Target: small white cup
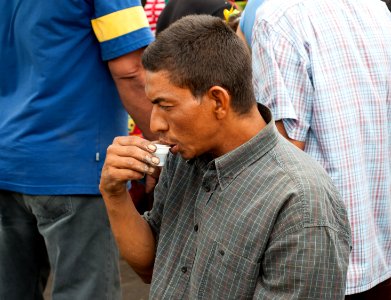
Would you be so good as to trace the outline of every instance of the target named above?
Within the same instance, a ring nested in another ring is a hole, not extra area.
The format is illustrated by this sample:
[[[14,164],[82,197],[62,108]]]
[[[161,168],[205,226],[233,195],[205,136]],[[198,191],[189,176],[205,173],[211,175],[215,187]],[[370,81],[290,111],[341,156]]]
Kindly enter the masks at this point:
[[[164,166],[166,159],[170,148],[171,147],[166,145],[160,144],[155,144],[155,145],[157,148],[154,154],[158,157],[160,162],[159,162],[158,166]]]

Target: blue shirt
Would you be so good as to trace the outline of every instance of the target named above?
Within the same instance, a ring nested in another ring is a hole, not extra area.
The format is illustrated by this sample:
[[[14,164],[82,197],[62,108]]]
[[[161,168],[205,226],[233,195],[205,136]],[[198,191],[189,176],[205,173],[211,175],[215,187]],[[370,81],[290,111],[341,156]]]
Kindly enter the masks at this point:
[[[251,41],[252,29],[254,24],[256,12],[258,8],[264,1],[265,0],[249,0],[247,3],[245,8],[241,16],[239,25],[246,39],[247,43],[251,46]]]
[[[127,135],[127,113],[123,108],[105,60],[111,59],[148,45],[153,39],[144,12],[138,0],[94,1],[49,1],[37,0],[31,1],[7,0],[2,5],[2,21],[0,25],[0,150],[0,188],[30,194],[99,194],[98,185],[106,149],[116,135]]]

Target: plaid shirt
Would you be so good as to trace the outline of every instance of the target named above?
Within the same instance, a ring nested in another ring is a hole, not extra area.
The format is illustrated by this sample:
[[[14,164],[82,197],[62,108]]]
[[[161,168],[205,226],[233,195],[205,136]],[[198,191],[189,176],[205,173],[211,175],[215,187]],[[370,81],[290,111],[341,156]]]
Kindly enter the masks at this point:
[[[305,142],[305,151],[324,166],[339,190],[346,205],[352,229],[353,248],[350,259],[346,294],[362,292],[391,277],[391,136],[391,17],[385,4],[379,1],[345,0],[328,1],[302,0],[274,0],[265,2],[257,12],[257,20],[254,28],[252,49],[253,53],[254,84],[258,101],[270,107],[276,120],[282,119],[290,138]]]
[[[232,151],[212,161],[206,155],[187,162],[178,156],[170,156],[155,191],[154,209],[144,215],[155,233],[157,240],[157,250],[150,295],[151,299],[277,299],[343,299],[349,253],[350,231],[346,211],[337,191],[323,168],[307,155],[283,139],[278,133],[268,109],[263,106],[262,115],[269,124],[254,138]]]

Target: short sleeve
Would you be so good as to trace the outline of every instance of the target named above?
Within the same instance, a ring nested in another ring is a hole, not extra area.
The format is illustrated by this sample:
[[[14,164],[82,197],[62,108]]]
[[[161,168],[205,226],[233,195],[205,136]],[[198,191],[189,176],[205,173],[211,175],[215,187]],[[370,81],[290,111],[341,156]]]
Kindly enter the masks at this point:
[[[144,47],[151,43],[154,39],[145,12],[139,0],[94,0],[94,16],[91,22],[93,30],[100,44],[102,59],[109,60],[120,56]]]
[[[264,20],[255,22],[252,45],[253,73],[253,81],[257,101],[265,105],[271,109],[273,116],[275,120],[283,120],[288,136],[294,140],[305,141],[307,133],[310,127],[312,111],[312,101],[314,92],[308,60],[305,56],[305,46],[299,49],[300,44],[278,32]]]

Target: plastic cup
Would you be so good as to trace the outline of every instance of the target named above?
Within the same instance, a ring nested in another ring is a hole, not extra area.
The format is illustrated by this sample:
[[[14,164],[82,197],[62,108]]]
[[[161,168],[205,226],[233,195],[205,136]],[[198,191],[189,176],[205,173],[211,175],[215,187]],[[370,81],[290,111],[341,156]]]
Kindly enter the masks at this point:
[[[164,166],[165,162],[166,162],[166,158],[167,158],[170,147],[170,146],[165,145],[161,144],[155,144],[155,145],[157,148],[154,155],[158,157],[160,162],[159,162],[158,166]]]

